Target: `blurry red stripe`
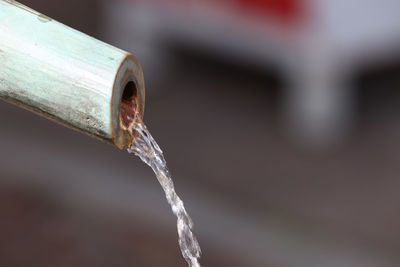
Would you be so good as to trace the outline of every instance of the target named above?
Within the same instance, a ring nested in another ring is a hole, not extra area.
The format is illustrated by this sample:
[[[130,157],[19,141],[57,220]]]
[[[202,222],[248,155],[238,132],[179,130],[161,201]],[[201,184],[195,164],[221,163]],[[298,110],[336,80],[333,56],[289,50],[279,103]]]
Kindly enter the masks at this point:
[[[266,15],[271,15],[276,16],[285,20],[293,21],[301,16],[301,0],[234,0],[237,1],[240,7],[246,10],[253,10]],[[233,0],[226,0],[230,2]]]
[[[265,17],[274,17],[284,22],[295,22],[302,18],[305,4],[305,0],[200,0],[204,3],[205,2],[211,5],[214,3],[220,5],[229,7],[239,9],[239,11],[246,13],[253,13],[261,15]],[[160,2],[166,3],[169,5],[177,5],[182,8],[197,3],[192,1],[184,0],[157,0]]]

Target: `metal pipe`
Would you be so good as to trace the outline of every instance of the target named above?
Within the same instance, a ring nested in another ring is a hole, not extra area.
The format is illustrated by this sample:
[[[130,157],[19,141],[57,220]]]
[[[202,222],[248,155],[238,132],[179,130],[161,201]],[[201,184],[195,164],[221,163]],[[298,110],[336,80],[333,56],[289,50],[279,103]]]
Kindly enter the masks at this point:
[[[132,122],[136,115],[142,118],[144,110],[144,102],[145,94],[143,73],[139,63],[134,56],[124,51],[102,42],[62,24],[17,2],[9,0],[0,0],[0,98],[6,101],[11,102],[69,127],[114,145],[122,149],[132,144],[132,138],[126,130],[126,124]]]

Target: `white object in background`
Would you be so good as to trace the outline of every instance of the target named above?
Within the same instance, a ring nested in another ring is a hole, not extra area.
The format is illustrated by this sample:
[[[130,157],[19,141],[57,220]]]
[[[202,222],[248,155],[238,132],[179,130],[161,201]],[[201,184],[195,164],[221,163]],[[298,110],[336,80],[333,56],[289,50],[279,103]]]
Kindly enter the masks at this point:
[[[298,142],[317,147],[333,147],[341,141],[351,127],[354,113],[353,91],[349,83],[352,74],[369,65],[381,64],[400,54],[400,17],[397,13],[400,9],[400,0],[296,0],[305,10],[298,24],[286,25],[277,23],[273,16],[260,19],[257,15],[244,12],[232,1],[157,1],[132,0],[128,1],[104,2],[109,11],[107,23],[112,25],[107,28],[111,38],[123,47],[131,48],[143,62],[145,71],[158,78],[167,65],[166,56],[159,44],[166,40],[170,40],[206,50],[212,55],[213,53],[239,62],[270,66],[274,65],[282,71],[292,86],[286,92],[283,102],[288,129]]]

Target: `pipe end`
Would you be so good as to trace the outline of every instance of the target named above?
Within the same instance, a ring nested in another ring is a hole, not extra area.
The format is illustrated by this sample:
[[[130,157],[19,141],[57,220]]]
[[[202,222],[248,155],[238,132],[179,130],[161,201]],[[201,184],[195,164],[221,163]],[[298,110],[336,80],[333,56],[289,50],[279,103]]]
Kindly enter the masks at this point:
[[[114,83],[113,94],[111,106],[112,122],[112,138],[114,145],[121,149],[124,149],[130,146],[133,142],[133,138],[130,133],[129,129],[135,122],[136,117],[137,118],[143,119],[145,93],[143,73],[140,65],[136,58],[132,54],[128,54],[121,64]]]

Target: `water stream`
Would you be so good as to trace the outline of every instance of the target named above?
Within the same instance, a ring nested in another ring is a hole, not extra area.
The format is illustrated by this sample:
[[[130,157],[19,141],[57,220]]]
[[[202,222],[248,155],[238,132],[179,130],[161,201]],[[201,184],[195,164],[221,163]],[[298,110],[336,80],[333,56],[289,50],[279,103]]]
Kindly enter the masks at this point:
[[[138,118],[134,126],[129,128],[131,133],[135,137],[133,145],[128,148],[128,152],[137,155],[144,162],[152,168],[165,193],[167,200],[171,207],[174,214],[177,218],[177,228],[179,239],[179,243],[182,254],[190,267],[200,267],[199,259],[201,254],[201,250],[197,240],[192,231],[193,224],[191,219],[185,209],[183,202],[176,193],[173,182],[165,161],[162,150],[160,148],[153,138],[143,122]]]

